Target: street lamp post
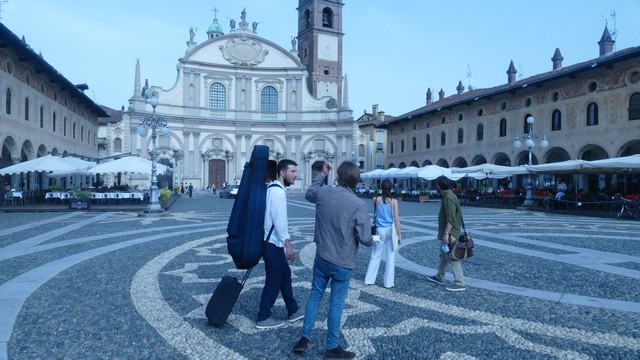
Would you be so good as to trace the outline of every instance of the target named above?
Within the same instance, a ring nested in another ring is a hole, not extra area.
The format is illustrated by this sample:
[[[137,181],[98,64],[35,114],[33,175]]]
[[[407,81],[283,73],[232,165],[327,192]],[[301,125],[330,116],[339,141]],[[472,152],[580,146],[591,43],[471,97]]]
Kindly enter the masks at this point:
[[[138,134],[142,137],[146,137],[147,133],[147,126],[151,127],[152,148],[151,157],[152,162],[151,181],[151,189],[149,206],[145,212],[148,213],[159,213],[163,212],[158,200],[159,196],[159,190],[157,185],[156,166],[156,149],[157,127],[161,126],[161,134],[165,136],[169,136],[169,130],[167,126],[167,122],[164,118],[156,117],[156,108],[159,103],[158,97],[152,97],[148,99],[153,109],[152,115],[150,118],[146,117],[141,121],[137,130]]]
[[[525,139],[525,145],[528,149],[528,165],[531,166],[532,164],[532,150],[535,146],[535,142],[534,139],[541,137],[542,139],[540,145],[544,148],[548,146],[548,142],[545,135],[533,133],[533,124],[535,120],[531,115],[526,119],[527,123],[527,132],[523,135],[516,138],[513,144],[515,148],[520,148],[522,144],[520,138]],[[527,176],[526,189],[526,196],[524,201],[523,206],[527,208],[531,208],[534,204],[532,197],[532,190],[533,184],[531,172],[529,172]]]

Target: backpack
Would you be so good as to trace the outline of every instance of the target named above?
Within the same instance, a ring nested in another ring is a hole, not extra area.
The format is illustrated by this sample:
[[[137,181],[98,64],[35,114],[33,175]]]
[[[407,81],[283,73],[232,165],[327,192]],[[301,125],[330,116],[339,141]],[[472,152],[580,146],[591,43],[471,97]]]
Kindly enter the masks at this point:
[[[249,269],[256,265],[261,259],[264,236],[264,218],[266,206],[266,192],[267,170],[269,170],[269,147],[265,145],[256,145],[253,150],[249,161],[245,164],[237,195],[230,216],[227,228],[227,248],[237,269]]]

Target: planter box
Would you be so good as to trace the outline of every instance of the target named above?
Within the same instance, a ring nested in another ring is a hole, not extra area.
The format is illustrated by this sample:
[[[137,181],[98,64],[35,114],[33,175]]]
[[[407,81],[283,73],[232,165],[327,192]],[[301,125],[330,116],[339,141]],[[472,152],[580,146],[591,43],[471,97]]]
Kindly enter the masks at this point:
[[[69,203],[69,209],[88,209],[90,208],[90,204],[91,203],[82,201],[74,202],[73,201]]]
[[[419,201],[421,202],[425,202],[429,200],[429,195],[419,195]]]

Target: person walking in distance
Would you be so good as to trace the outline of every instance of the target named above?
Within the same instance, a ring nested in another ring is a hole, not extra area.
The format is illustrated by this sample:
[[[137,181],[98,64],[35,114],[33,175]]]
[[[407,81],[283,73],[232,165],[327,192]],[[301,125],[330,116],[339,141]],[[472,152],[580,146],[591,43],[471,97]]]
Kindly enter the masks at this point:
[[[191,182],[188,187],[188,189],[189,197],[191,198],[193,194],[193,186]]]
[[[337,169],[337,187],[325,185],[329,172],[332,167],[331,163],[325,163],[321,172],[314,179],[304,197],[316,206],[314,241],[317,247],[313,268],[312,286],[307,303],[301,338],[293,347],[293,353],[301,354],[307,351],[309,339],[313,330],[324,293],[330,282],[331,289],[328,309],[325,359],[349,359],[355,357],[355,353],[344,350],[340,345],[340,325],[343,308],[347,295],[352,272],[356,265],[356,255],[359,243],[369,247],[373,243],[368,209],[364,201],[356,196],[353,190],[358,183],[360,177],[358,165],[346,160]]]
[[[450,189],[450,180],[444,176],[441,176],[436,179],[436,187],[441,196],[441,204],[438,216],[438,238],[441,239],[441,245],[447,245],[452,241],[458,239],[460,234],[461,229],[462,217],[460,204],[456,195]],[[451,268],[454,278],[454,284],[446,287],[446,291],[465,291],[465,287],[462,268],[460,260],[453,260],[449,252],[444,252],[440,245],[440,250],[438,272],[436,275],[427,277],[428,280],[445,286],[444,278],[447,267]]]
[[[280,292],[288,313],[288,321],[292,322],[302,319],[304,315],[304,310],[298,306],[293,293],[291,278],[291,270],[287,260],[294,262],[296,256],[290,241],[285,187],[292,185],[295,181],[297,176],[297,165],[293,160],[285,159],[279,162],[276,169],[276,179],[270,183],[267,189],[264,225],[264,237],[266,241],[263,248],[263,257],[266,275],[265,284],[262,292],[256,324],[256,328],[261,329],[276,328],[284,325],[285,321],[272,318],[272,308]]]
[[[379,267],[383,252],[386,252],[384,278],[383,283],[386,288],[394,287],[395,253],[394,245],[392,239],[392,231],[396,231],[398,238],[398,247],[401,243],[400,220],[398,202],[391,193],[392,185],[390,180],[383,180],[381,184],[381,196],[373,198],[373,202],[377,233],[381,240],[374,242],[367,271],[364,281],[365,285],[371,285],[375,283]]]

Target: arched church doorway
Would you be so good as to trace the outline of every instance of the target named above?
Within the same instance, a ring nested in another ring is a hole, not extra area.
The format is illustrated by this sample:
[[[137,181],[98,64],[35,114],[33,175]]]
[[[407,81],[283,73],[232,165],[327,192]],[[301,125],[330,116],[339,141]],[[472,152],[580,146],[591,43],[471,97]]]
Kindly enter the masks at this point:
[[[225,160],[217,159],[209,160],[208,185],[209,186],[214,187],[218,190],[222,189],[222,183],[227,182],[226,177],[226,165]]]

